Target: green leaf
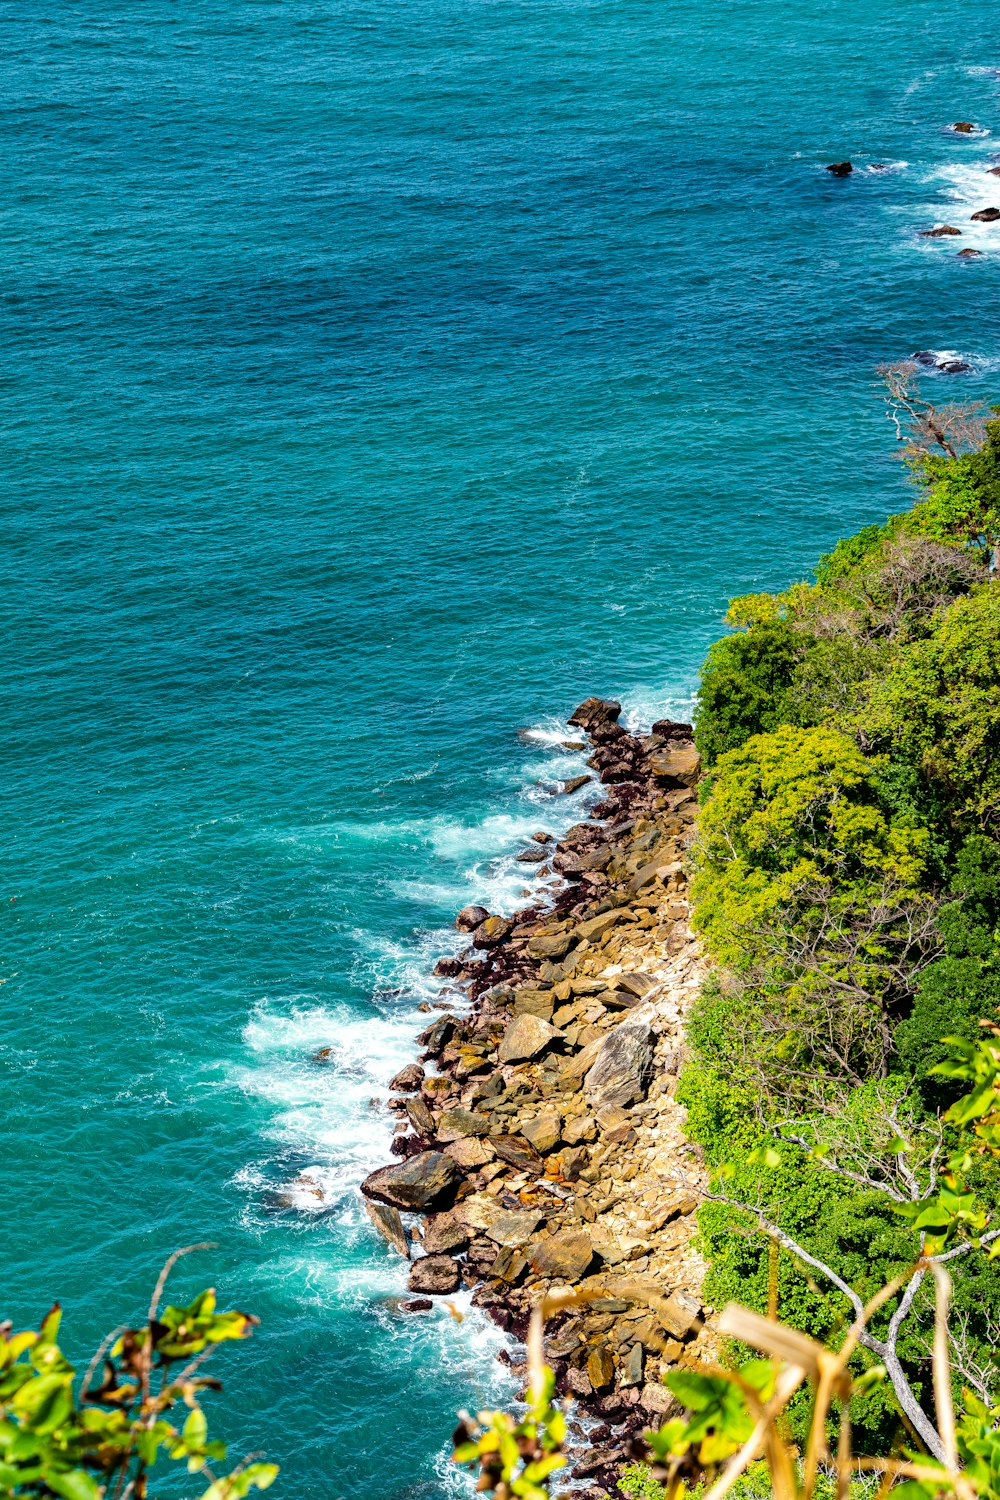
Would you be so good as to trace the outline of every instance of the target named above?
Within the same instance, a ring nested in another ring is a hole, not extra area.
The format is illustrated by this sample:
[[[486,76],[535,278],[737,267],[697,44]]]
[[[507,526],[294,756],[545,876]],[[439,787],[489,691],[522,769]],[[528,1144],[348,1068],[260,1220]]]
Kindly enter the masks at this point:
[[[101,1500],[101,1489],[95,1477],[83,1469],[76,1469],[63,1473],[57,1473],[50,1469],[46,1474],[46,1485],[64,1500]]]

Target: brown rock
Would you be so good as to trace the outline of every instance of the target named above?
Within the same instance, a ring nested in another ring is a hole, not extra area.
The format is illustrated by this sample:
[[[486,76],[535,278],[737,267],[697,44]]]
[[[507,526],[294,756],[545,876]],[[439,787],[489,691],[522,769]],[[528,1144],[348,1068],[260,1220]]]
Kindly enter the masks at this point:
[[[381,1203],[365,1200],[365,1207],[370,1220],[383,1238],[406,1258],[410,1258],[410,1245],[398,1209]]]
[[[649,765],[654,775],[690,787],[696,783],[700,772],[700,757],[694,745],[679,745],[650,756]]]
[[[624,1388],[642,1385],[644,1364],[644,1351],[641,1343],[637,1342],[632,1344],[622,1364],[620,1383]]]
[[[483,1137],[489,1133],[490,1121],[487,1115],[458,1108],[445,1110],[437,1119],[435,1129],[438,1139],[445,1142],[453,1141],[466,1137]]]
[[[615,1368],[611,1351],[605,1344],[600,1344],[590,1351],[587,1361],[587,1375],[594,1390],[600,1390],[610,1386],[614,1377]]]
[[[476,1170],[492,1160],[491,1152],[480,1139],[467,1137],[450,1142],[445,1147],[445,1153],[465,1169]]]
[[[593,780],[593,777],[587,774],[581,774],[579,775],[565,779],[562,784],[564,794],[571,794]]]
[[[519,1136],[501,1136],[493,1139],[492,1148],[498,1157],[519,1170],[531,1172],[537,1174],[542,1171],[542,1159],[526,1139]]]
[[[539,864],[544,862],[547,857],[547,851],[536,843],[530,843],[516,855],[516,862],[531,864]]]
[[[521,1133],[540,1154],[544,1155],[555,1148],[561,1137],[561,1122],[559,1114],[551,1110],[521,1124]]]
[[[488,949],[496,946],[505,940],[511,933],[513,924],[506,919],[499,916],[488,916],[473,932],[473,943],[476,948]]]
[[[581,1231],[565,1230],[552,1235],[535,1246],[531,1255],[531,1266],[537,1275],[571,1284],[579,1281],[588,1269],[593,1259],[593,1247],[589,1236]]]
[[[515,1017],[506,1030],[499,1049],[499,1061],[505,1063],[522,1060],[538,1055],[549,1047],[553,1042],[562,1038],[562,1033],[540,1017],[527,1013]]]
[[[657,1415],[664,1417],[681,1412],[680,1404],[665,1385],[648,1384],[642,1388],[639,1404],[646,1410]]]
[[[837,177],[846,177],[852,174],[853,168],[851,161],[843,161],[827,165],[825,170]]]
[[[389,1088],[405,1093],[412,1093],[419,1090],[425,1079],[424,1069],[415,1063],[409,1063],[391,1080]]]
[[[614,1027],[601,1044],[595,1060],[584,1080],[584,1092],[592,1108],[597,1111],[613,1106],[622,1107],[645,1097],[652,1066],[652,1031],[646,1022],[626,1021]]]
[[[962,231],[954,226],[944,224],[925,231],[921,231],[921,237],[944,237],[961,235]]]
[[[630,908],[620,907],[603,912],[580,923],[575,930],[575,937],[593,943],[597,942],[604,934],[619,923],[631,919],[633,915]]]
[[[557,961],[565,956],[574,941],[573,935],[567,931],[555,933],[538,933],[531,937],[527,944],[527,951],[530,957],[538,960],[547,959]]]
[[[592,696],[579,705],[566,721],[571,725],[582,728],[586,731],[600,724],[617,721],[621,713],[621,703]]]
[[[589,1116],[579,1116],[568,1119],[563,1127],[562,1135],[567,1144],[571,1146],[593,1141],[596,1137],[597,1132],[594,1117]]]
[[[982,252],[974,248],[966,247],[958,252],[958,258],[981,258]]]
[[[701,1315],[701,1306],[691,1294],[682,1289],[677,1289],[672,1293],[660,1311],[664,1327],[677,1338],[682,1338],[689,1333]]]
[[[456,1291],[460,1284],[460,1273],[458,1263],[449,1256],[440,1254],[426,1256],[413,1263],[408,1280],[408,1287],[411,1291],[424,1293],[443,1294]]]
[[[1000,208],[993,207],[989,207],[971,214],[971,221],[976,222],[991,223],[1000,220]]]
[[[455,1162],[443,1153],[425,1150],[403,1162],[379,1169],[368,1176],[360,1187],[365,1197],[405,1210],[424,1210],[441,1200],[456,1184],[459,1174]]]
[[[555,998],[552,990],[543,990],[532,988],[524,988],[517,991],[514,1002],[514,1015],[529,1014],[537,1016],[546,1021],[551,1021],[553,1013]]]
[[[454,925],[459,930],[465,932],[472,932],[489,918],[488,910],[480,905],[471,905],[462,909],[456,916]]]
[[[423,1096],[419,1095],[406,1101],[406,1113],[415,1132],[419,1135],[429,1135],[433,1133],[434,1127],[434,1121],[429,1107]]]
[[[963,121],[959,121],[952,124],[951,128],[954,132],[962,134],[969,134],[975,131],[976,127],[973,122]]]
[[[528,1210],[521,1211],[513,1210],[501,1212],[494,1221],[485,1231],[486,1236],[498,1245],[516,1248],[525,1244],[543,1221],[541,1214]]]
[[[449,1252],[457,1252],[466,1249],[470,1238],[468,1226],[456,1217],[453,1213],[436,1215],[428,1221],[423,1240],[423,1247],[428,1255]]]

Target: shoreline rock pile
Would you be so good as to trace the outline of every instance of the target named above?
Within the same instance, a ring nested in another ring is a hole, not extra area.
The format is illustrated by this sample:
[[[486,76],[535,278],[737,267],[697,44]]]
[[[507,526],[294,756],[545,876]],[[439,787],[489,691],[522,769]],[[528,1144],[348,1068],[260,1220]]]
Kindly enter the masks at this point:
[[[711,1343],[698,1294],[704,1269],[691,1243],[703,1174],[697,1150],[685,1143],[675,1097],[685,1014],[703,978],[698,948],[690,933],[683,861],[694,830],[699,763],[689,725],[662,721],[647,735],[631,735],[618,723],[620,704],[589,698],[569,719],[592,743],[589,764],[605,787],[603,801],[558,841],[541,831],[524,852],[524,862],[563,879],[547,909],[533,905],[505,919],[476,906],[460,912],[456,925],[471,935],[471,948],[436,969],[469,995],[470,1007],[438,1014],[420,1037],[424,1065],[410,1064],[393,1079],[397,1161],[371,1174],[361,1185],[372,1221],[399,1253],[412,1257],[409,1310],[418,1311],[465,1285],[494,1322],[523,1340],[532,1303],[556,1285],[578,1288],[586,1300],[547,1323],[545,1349],[560,1388],[594,1421],[573,1473],[596,1496],[612,1488],[633,1434],[675,1408],[661,1377],[676,1363],[688,1361]]]

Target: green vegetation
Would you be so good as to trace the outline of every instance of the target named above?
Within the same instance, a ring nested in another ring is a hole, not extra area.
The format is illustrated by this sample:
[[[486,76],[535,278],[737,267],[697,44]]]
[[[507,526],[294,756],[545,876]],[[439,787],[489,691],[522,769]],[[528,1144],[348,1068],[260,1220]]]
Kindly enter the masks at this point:
[[[102,1343],[81,1380],[56,1343],[62,1315],[57,1303],[36,1330],[14,1331],[9,1323],[0,1326],[0,1500],[21,1496],[57,1497],[61,1500],[145,1500],[154,1472],[159,1483],[179,1464],[190,1474],[202,1475],[201,1500],[241,1500],[253,1489],[268,1489],[278,1471],[274,1464],[244,1461],[228,1474],[216,1476],[209,1463],[226,1459],[226,1444],[208,1437],[207,1420],[199,1400],[204,1391],[220,1388],[218,1380],[201,1372],[205,1361],[220,1343],[248,1336],[257,1320],[237,1311],[217,1313],[214,1291],[206,1289],[189,1306],[159,1306],[166,1275],[182,1251],[170,1258],[154,1292],[146,1323],[137,1328],[119,1328]],[[183,1407],[183,1419],[171,1418],[176,1407]]]
[[[734,1298],[835,1346],[861,1305],[894,1277],[901,1280],[851,1357],[852,1372],[884,1365],[890,1380],[851,1411],[860,1451],[883,1455],[916,1437],[940,1459],[942,1440],[931,1419],[931,1257],[945,1256],[954,1282],[952,1357],[955,1387],[969,1390],[996,1422],[1000,1400],[1000,1266],[990,1250],[1000,1199],[1000,1168],[993,1153],[972,1148],[974,1116],[956,1113],[955,1098],[982,1043],[983,1029],[1000,1008],[1000,586],[994,569],[1000,544],[1000,407],[965,453],[939,438],[932,408],[928,428],[942,452],[912,447],[908,457],[920,492],[914,508],[840,542],[820,561],[814,582],[733,600],[727,619],[737,632],[711,649],[703,674],[695,732],[706,769],[693,884],[694,920],[716,969],[690,1023],[691,1059],[680,1085],[691,1137],[703,1146],[716,1188],[698,1223],[710,1267],[705,1297],[719,1306]],[[808,1409],[791,1400],[786,1417],[801,1441]]]

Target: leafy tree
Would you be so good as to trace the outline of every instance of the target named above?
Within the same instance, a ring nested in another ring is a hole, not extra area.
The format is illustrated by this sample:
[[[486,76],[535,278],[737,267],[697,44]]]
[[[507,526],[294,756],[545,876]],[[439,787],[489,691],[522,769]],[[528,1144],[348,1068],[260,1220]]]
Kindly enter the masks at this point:
[[[720,640],[710,647],[701,676],[694,737],[704,763],[712,766],[723,753],[741,747],[752,736],[778,727],[794,713],[791,692],[796,668],[808,648],[808,641],[782,620],[775,618],[757,623],[750,630]]]

